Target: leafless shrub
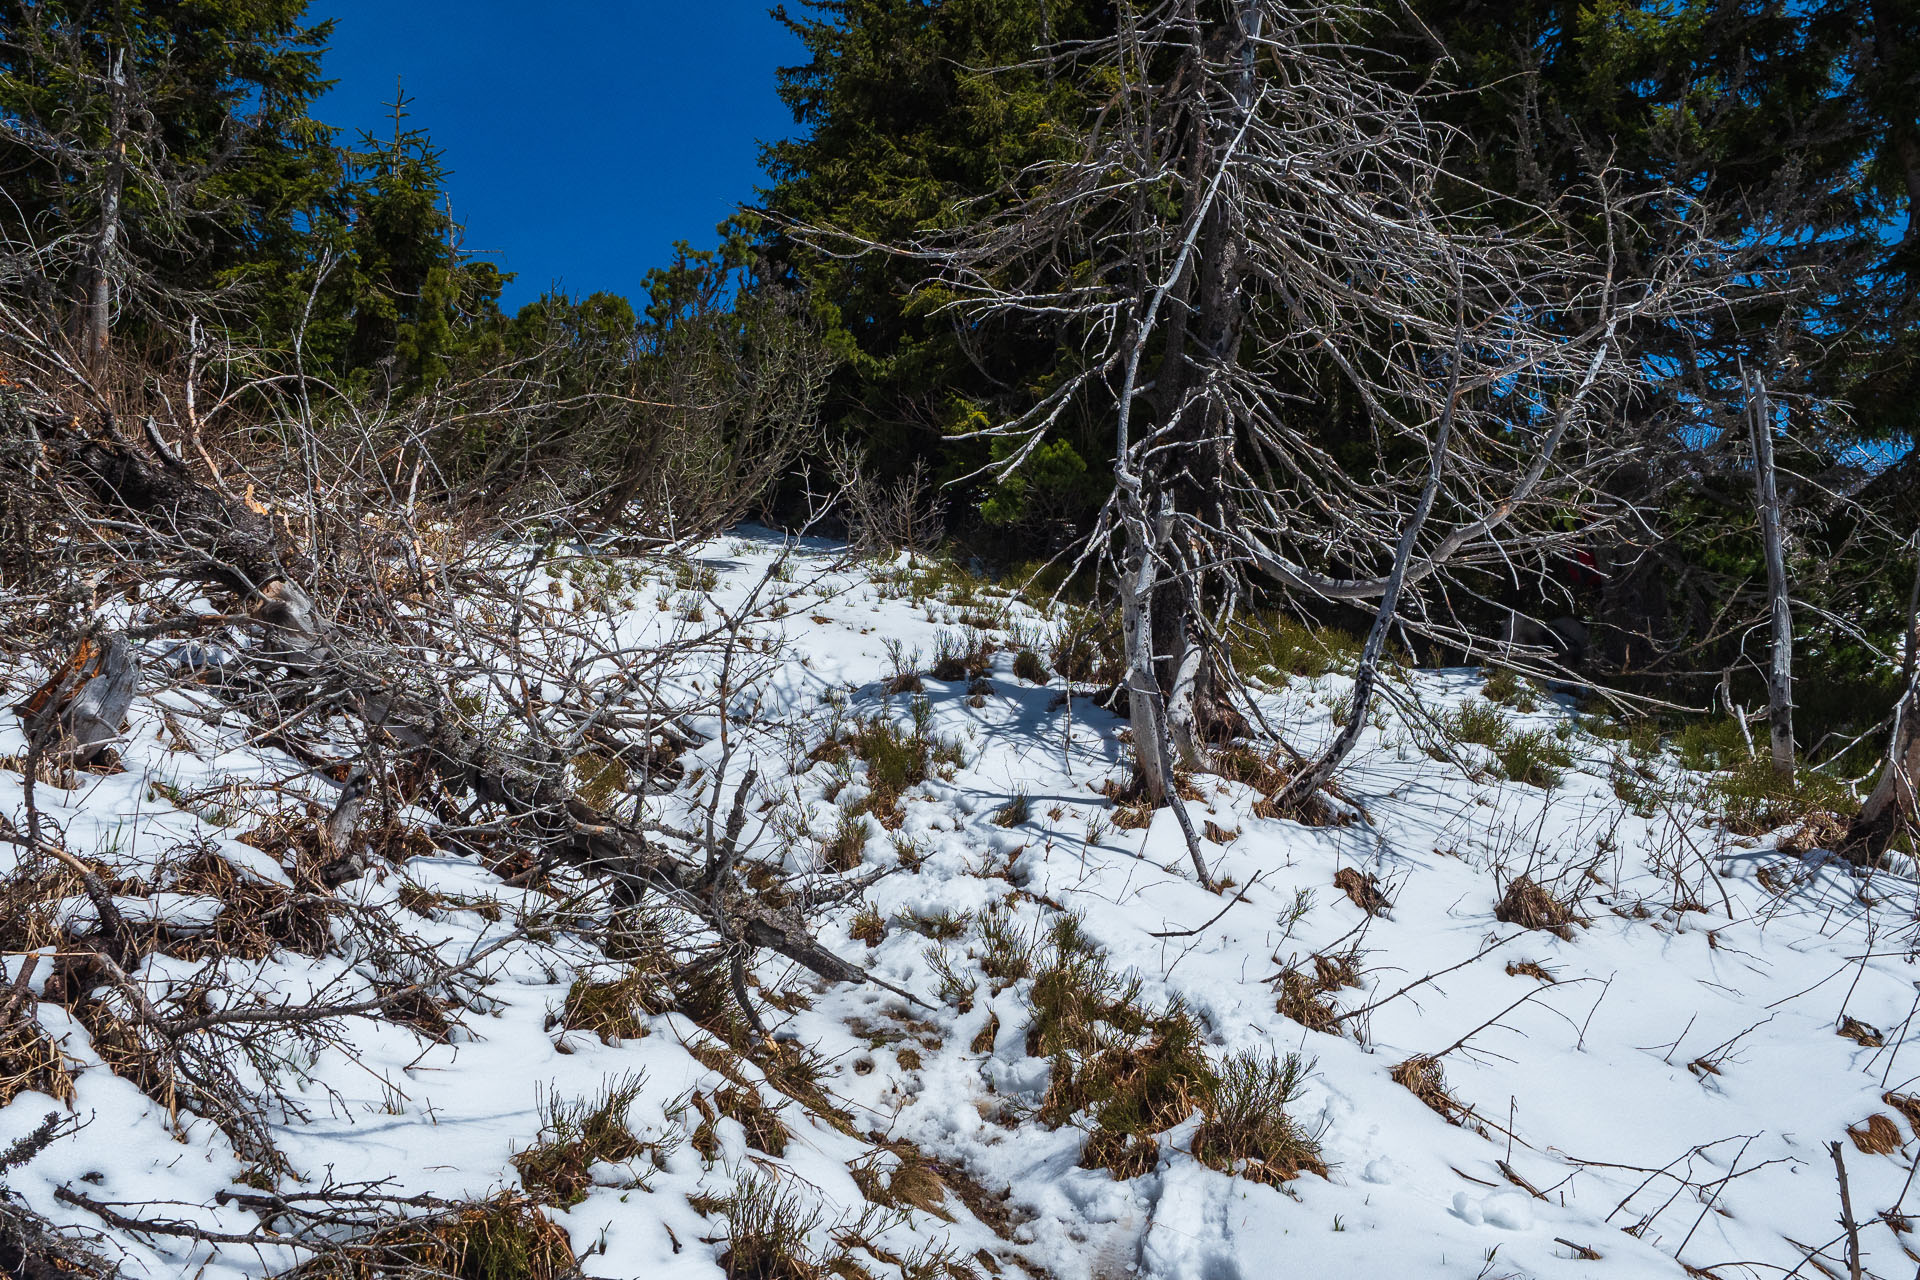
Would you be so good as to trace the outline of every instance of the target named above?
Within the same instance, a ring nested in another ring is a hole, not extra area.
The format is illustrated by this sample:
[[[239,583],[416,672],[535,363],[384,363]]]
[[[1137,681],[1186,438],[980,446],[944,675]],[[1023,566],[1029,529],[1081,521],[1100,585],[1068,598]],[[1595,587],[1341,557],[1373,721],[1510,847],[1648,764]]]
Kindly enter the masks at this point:
[[[866,553],[903,550],[928,551],[940,545],[946,530],[935,487],[923,460],[916,460],[910,472],[890,481],[873,476],[863,457],[850,443],[838,442],[826,446],[827,462],[845,510],[843,518],[849,543]]]

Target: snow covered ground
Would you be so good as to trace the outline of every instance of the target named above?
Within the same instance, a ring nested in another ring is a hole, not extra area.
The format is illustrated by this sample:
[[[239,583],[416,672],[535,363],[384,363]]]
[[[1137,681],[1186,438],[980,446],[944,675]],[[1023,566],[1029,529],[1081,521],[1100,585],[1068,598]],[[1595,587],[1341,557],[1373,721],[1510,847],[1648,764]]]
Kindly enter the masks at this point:
[[[1270,1276],[1761,1276],[1846,1274],[1833,1142],[1840,1143],[1866,1271],[1905,1276],[1917,1258],[1904,1236],[1916,1134],[1894,1098],[1920,1088],[1920,1053],[1902,1054],[1917,1001],[1914,882],[1724,834],[1688,804],[1632,812],[1610,781],[1623,746],[1572,729],[1572,711],[1549,703],[1515,721],[1563,734],[1576,762],[1551,789],[1475,775],[1426,751],[1424,721],[1478,695],[1478,672],[1421,670],[1404,678],[1339,778],[1362,821],[1320,828],[1259,816],[1252,787],[1201,774],[1189,808],[1224,896],[1199,887],[1171,812],[1132,828],[1101,785],[1125,777],[1124,722],[1012,671],[1015,647],[1046,634],[1049,617],[1006,599],[914,598],[902,568],[838,569],[831,548],[807,547],[783,575],[781,615],[755,622],[763,664],[685,761],[689,779],[657,811],[684,812],[731,748],[728,780],[759,768],[747,853],[809,876],[873,878],[864,898],[808,920],[829,947],[931,1007],[872,985],[828,985],[763,952],[751,977],[768,1031],[824,1061],[820,1098],[789,1097],[682,1011],[645,1014],[644,1035],[605,1037],[555,1025],[574,980],[621,971],[562,926],[500,947],[476,966],[476,995],[445,1043],[386,1018],[346,1018],[338,1035],[300,1050],[272,1136],[290,1168],[282,1187],[391,1178],[394,1191],[480,1198],[522,1182],[512,1157],[533,1145],[552,1104],[635,1083],[627,1125],[659,1155],[596,1171],[584,1200],[553,1210],[591,1277],[715,1277],[729,1245],[727,1198],[745,1181],[791,1194],[817,1257],[844,1256],[871,1274],[1254,1280]],[[1033,976],[1005,977],[1007,939],[1044,941],[1070,915],[1149,1012],[1184,1005],[1214,1058],[1299,1054],[1312,1065],[1289,1114],[1320,1143],[1327,1170],[1273,1185],[1209,1168],[1190,1153],[1198,1116],[1161,1132],[1154,1167],[1126,1180],[1080,1164],[1087,1123],[1044,1124],[1049,1062],[1028,1053]],[[119,772],[37,794],[66,848],[163,889],[184,858],[212,855],[262,885],[287,881],[275,859],[236,838],[256,821],[235,817],[264,783],[329,792],[191,685],[139,699]],[[0,1110],[0,1145],[60,1112],[85,1122],[6,1181],[54,1221],[100,1230],[97,1217],[54,1196],[65,1185],[97,1201],[240,1233],[259,1219],[218,1196],[260,1176],[214,1123],[167,1108],[103,1065],[102,1049],[58,1000],[33,1007],[72,1072],[70,1101],[26,1087]],[[399,866],[379,865],[341,890],[448,956],[475,954],[549,904],[468,858],[426,851]],[[148,958],[143,981],[364,994],[381,978],[373,957],[284,951],[251,959]],[[815,750],[837,732],[875,718],[957,748],[901,801],[898,829],[850,817],[872,781],[859,758]],[[714,584],[644,590],[610,624],[631,640],[670,624],[691,593],[724,608],[763,580],[778,544],[745,536],[706,549]],[[292,1268],[300,1253],[107,1231],[128,1276],[257,1276]],[[1326,737],[1347,679],[1330,674],[1271,689],[1263,712],[1302,751]],[[921,691],[886,692],[900,667],[924,670],[969,621],[996,624],[988,684],[923,677]],[[1316,1031],[1278,1011],[1283,970],[1316,975],[1314,957],[1346,958],[1358,983],[1320,993],[1337,1020]],[[1579,915],[1561,934],[1496,920],[1496,902],[1524,874]],[[124,907],[211,929],[220,902],[191,887]],[[791,1137],[769,1142],[714,1097],[744,1086],[775,1110]],[[1452,1111],[1444,1116],[1395,1078],[1423,1055],[1437,1057]],[[1373,877],[1392,905],[1374,918],[1333,884],[1349,868]],[[821,866],[820,849],[846,826],[866,842],[847,871]],[[1872,1155],[1847,1135],[1878,1112],[1895,1126],[1893,1148]],[[21,774],[0,769],[0,811],[24,827]],[[938,1180],[910,1195],[890,1174],[909,1167]],[[25,749],[7,716],[0,756]]]

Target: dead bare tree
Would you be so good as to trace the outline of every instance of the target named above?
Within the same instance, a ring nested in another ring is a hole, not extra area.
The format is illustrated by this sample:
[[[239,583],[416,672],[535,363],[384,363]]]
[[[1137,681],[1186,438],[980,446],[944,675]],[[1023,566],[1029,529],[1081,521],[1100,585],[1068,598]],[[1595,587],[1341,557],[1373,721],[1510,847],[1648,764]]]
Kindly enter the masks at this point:
[[[1175,771],[1202,765],[1208,744],[1241,731],[1220,635],[1238,600],[1258,586],[1306,599],[1379,605],[1355,697],[1365,702],[1390,627],[1440,628],[1447,584],[1463,574],[1546,564],[1623,513],[1601,500],[1605,477],[1640,446],[1603,428],[1641,377],[1630,335],[1703,299],[1685,255],[1628,266],[1617,250],[1634,218],[1673,218],[1686,241],[1687,202],[1628,204],[1600,169],[1557,208],[1458,207],[1448,131],[1425,117],[1423,96],[1371,73],[1356,42],[1379,14],[1347,4],[1280,5],[1261,0],[1168,0],[1122,12],[1114,35],[1037,55],[1103,88],[1089,99],[1077,155],[1039,165],[959,234],[875,247],[816,226],[792,234],[831,253],[897,251],[939,262],[950,309],[976,323],[998,318],[1050,321],[1075,336],[1074,362],[1028,410],[984,433],[1003,437],[1004,468],[1018,468],[1077,401],[1099,402],[1114,420],[1114,491],[1084,545],[1083,559],[1110,563],[1121,595],[1129,698],[1141,785],[1158,802],[1173,793]],[[1335,456],[1312,417],[1335,400],[1357,407],[1372,453],[1364,467]],[[1358,735],[1350,731],[1296,773],[1284,799],[1297,807],[1326,782]]]
[[[1771,642],[1768,676],[1769,724],[1772,765],[1776,775],[1791,781],[1795,771],[1796,748],[1792,720],[1792,670],[1793,632],[1783,542],[1780,498],[1777,487],[1773,442],[1775,427],[1771,402],[1763,376],[1745,371],[1748,422],[1754,455],[1756,498],[1766,566]]]
[[[229,112],[193,158],[174,153],[169,120],[183,86],[148,82],[133,46],[142,38],[130,16],[118,11],[97,21],[68,21],[47,4],[21,5],[12,26],[0,34],[0,50],[24,83],[43,90],[14,97],[20,107],[0,117],[0,140],[13,164],[62,196],[22,223],[26,213],[15,203],[0,242],[0,274],[15,305],[31,305],[49,333],[65,333],[74,372],[96,388],[108,387],[112,333],[123,315],[138,314],[165,324],[218,306],[219,288],[186,288],[164,264],[198,252],[206,225],[231,211],[231,199],[219,194],[221,172],[240,156],[251,124],[243,107]]]

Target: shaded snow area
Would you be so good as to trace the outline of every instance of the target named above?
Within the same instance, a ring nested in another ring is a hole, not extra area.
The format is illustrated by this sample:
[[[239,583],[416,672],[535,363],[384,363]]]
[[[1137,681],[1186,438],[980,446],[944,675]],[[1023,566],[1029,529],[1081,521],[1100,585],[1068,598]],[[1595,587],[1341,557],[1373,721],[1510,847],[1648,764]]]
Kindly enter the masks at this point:
[[[267,1130],[284,1168],[124,1066],[128,1055],[90,1032],[81,991],[47,991],[57,931],[27,977],[28,1007],[61,1063],[8,1085],[0,1145],[69,1113],[81,1126],[5,1177],[14,1194],[59,1224],[100,1233],[126,1276],[261,1276],[294,1269],[304,1252],[110,1228],[60,1188],[127,1213],[243,1236],[262,1226],[245,1193],[381,1182],[388,1193],[482,1199],[520,1188],[543,1129],[612,1097],[632,1142],[543,1204],[590,1276],[704,1279],[747,1267],[736,1245],[768,1214],[793,1228],[796,1255],[840,1274],[1257,1280],[1273,1276],[1844,1276],[1837,1140],[1868,1272],[1906,1276],[1914,1132],[1899,1103],[1920,1078],[1920,1051],[1902,1053],[1916,1001],[1913,882],[1727,835],[1683,798],[1629,805],[1615,794],[1624,745],[1592,736],[1551,700],[1512,719],[1569,747],[1574,763],[1553,788],[1496,780],[1476,746],[1431,750],[1432,721],[1481,693],[1479,672],[1421,671],[1398,676],[1338,782],[1356,820],[1320,828],[1260,815],[1253,785],[1198,773],[1186,802],[1223,895],[1199,887],[1173,814],[1131,809],[1102,789],[1127,778],[1124,721],[1012,670],[1023,644],[1046,652],[1053,616],[996,594],[920,594],[909,562],[850,568],[812,546],[780,572],[777,612],[750,625],[754,665],[735,681],[728,721],[697,720],[679,781],[634,804],[672,825],[758,769],[742,839],[747,880],[866,885],[805,922],[831,950],[890,984],[829,984],[762,950],[743,977],[770,1039],[744,1051],[718,1038],[730,1013],[651,994],[672,981],[572,929],[567,885],[433,847],[429,819],[343,887],[316,945],[213,946],[246,894],[307,913],[262,827],[311,824],[332,805],[333,784],[271,746],[200,683],[164,685],[159,641],[122,750],[124,770],[36,788],[42,821],[64,847],[118,877],[121,915],[171,938],[132,975],[156,1000],[353,1001],[405,981],[407,954],[478,959],[443,995],[446,1018],[342,1015],[310,1034],[263,1037],[245,1079],[273,1078]],[[1252,1158],[1197,1158],[1205,1088],[1126,1139],[1125,1178],[1089,1160],[1100,1101],[1073,1108],[1057,1076],[1090,1055],[1049,1055],[1035,985],[1072,969],[1113,998],[1104,1044],[1184,1021],[1205,1064],[1300,1071],[1282,1123],[1326,1168],[1273,1177]],[[644,584],[602,622],[629,644],[762,586],[780,545],[748,536],[707,547],[693,576]],[[1260,710],[1302,752],[1328,737],[1348,679],[1332,673],[1269,685]],[[934,750],[894,807],[870,803],[875,766],[839,744],[877,722]],[[630,983],[626,1026],[568,1030],[568,999]],[[970,625],[993,644],[983,677],[925,675]],[[1524,875],[1550,916],[1501,922],[1495,906]],[[1690,794],[1672,758],[1650,754],[1637,777],[1668,798]],[[55,916],[83,934],[96,908],[71,881]],[[18,766],[0,771],[0,812],[26,827]],[[642,908],[670,941],[673,908]],[[41,677],[24,665],[4,674],[15,691]],[[25,751],[8,715],[0,755]],[[376,947],[355,912],[390,931]]]

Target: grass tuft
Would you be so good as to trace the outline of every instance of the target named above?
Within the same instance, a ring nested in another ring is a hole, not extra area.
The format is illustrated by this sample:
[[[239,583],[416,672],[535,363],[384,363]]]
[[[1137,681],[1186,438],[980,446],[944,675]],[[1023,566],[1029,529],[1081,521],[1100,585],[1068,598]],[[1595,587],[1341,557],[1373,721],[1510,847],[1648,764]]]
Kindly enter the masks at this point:
[[[1403,1061],[1392,1068],[1390,1075],[1394,1082],[1409,1090],[1418,1100],[1452,1124],[1463,1126],[1471,1115],[1470,1109],[1452,1097],[1448,1089],[1440,1061],[1434,1056],[1421,1054]]]
[[[287,1280],[377,1280],[405,1275],[451,1277],[455,1280],[562,1280],[582,1274],[566,1231],[541,1215],[530,1199],[505,1191],[485,1202],[377,1231],[355,1249],[310,1260],[286,1274]]]
[[[626,1165],[648,1154],[659,1168],[666,1154],[659,1143],[640,1140],[627,1124],[626,1114],[645,1084],[643,1075],[627,1075],[609,1081],[598,1100],[563,1102],[548,1096],[539,1101],[543,1124],[535,1144],[511,1157],[527,1192],[564,1209],[584,1201],[593,1182],[592,1170],[596,1164]]]
[[[1495,907],[1494,914],[1497,920],[1518,925],[1525,929],[1551,932],[1565,940],[1572,940],[1571,925],[1580,920],[1571,906],[1559,900],[1527,875],[1522,875],[1510,882]]]
[[[855,916],[849,929],[852,937],[870,947],[876,946],[885,939],[887,932],[886,923],[880,912],[870,904],[864,904]]]
[[[1494,750],[1503,774],[1512,781],[1549,790],[1559,785],[1574,759],[1571,750],[1546,729],[1508,734]]]
[[[784,1190],[770,1178],[752,1174],[742,1179],[717,1207],[726,1219],[725,1247],[717,1262],[728,1280],[819,1280],[828,1274],[827,1263],[815,1250],[810,1239],[822,1223],[822,1212],[795,1191]]]
[[[821,864],[829,870],[843,872],[854,870],[862,864],[866,844],[870,834],[866,815],[856,810],[847,809],[841,811],[833,834],[821,842],[819,852]]]
[[[1277,1011],[1308,1029],[1337,1035],[1340,1024],[1339,1012],[1330,997],[1342,989],[1359,986],[1358,953],[1356,949],[1342,953],[1313,955],[1312,973],[1298,965],[1288,965],[1277,976],[1279,987],[1276,1003]]]
[[[1285,613],[1276,612],[1251,616],[1234,630],[1229,640],[1229,655],[1236,669],[1249,676],[1318,678],[1328,672],[1349,670],[1357,661],[1362,647],[1359,640],[1346,632],[1330,627],[1312,628]]]
[[[1486,677],[1483,687],[1483,693],[1486,698],[1524,713],[1536,710],[1539,705],[1539,692],[1532,682],[1505,668],[1494,671]]]
[[[1287,1114],[1313,1064],[1303,1062],[1299,1054],[1288,1054],[1284,1059],[1248,1053],[1232,1057],[1221,1067],[1217,1084],[1203,1105],[1203,1121],[1194,1135],[1191,1150],[1196,1159],[1210,1167],[1271,1185],[1292,1180],[1304,1172],[1327,1175],[1319,1143]]]
[[[1029,798],[1024,791],[1015,794],[1011,799],[992,814],[991,821],[997,826],[1004,828],[1011,828],[1023,825],[1029,821],[1031,816],[1031,807]]]
[[[585,977],[578,978],[571,985],[559,1015],[559,1024],[567,1029],[592,1032],[608,1043],[644,1037],[648,1032],[646,1020],[655,988],[655,974],[645,965],[635,965],[619,977],[608,981],[598,981]]]
[[[1364,873],[1355,868],[1347,867],[1337,872],[1333,880],[1334,887],[1341,890],[1353,904],[1361,909],[1369,916],[1383,915],[1391,905],[1377,878],[1370,873]]]
[[[1798,769],[1791,780],[1780,778],[1765,758],[1743,761],[1713,777],[1708,792],[1717,801],[1723,823],[1734,834],[1756,836],[1787,826],[1811,828],[1808,835],[1816,839],[1824,828],[1835,828],[1844,833],[1844,817],[1859,805],[1853,791],[1845,783],[1809,769]]]

